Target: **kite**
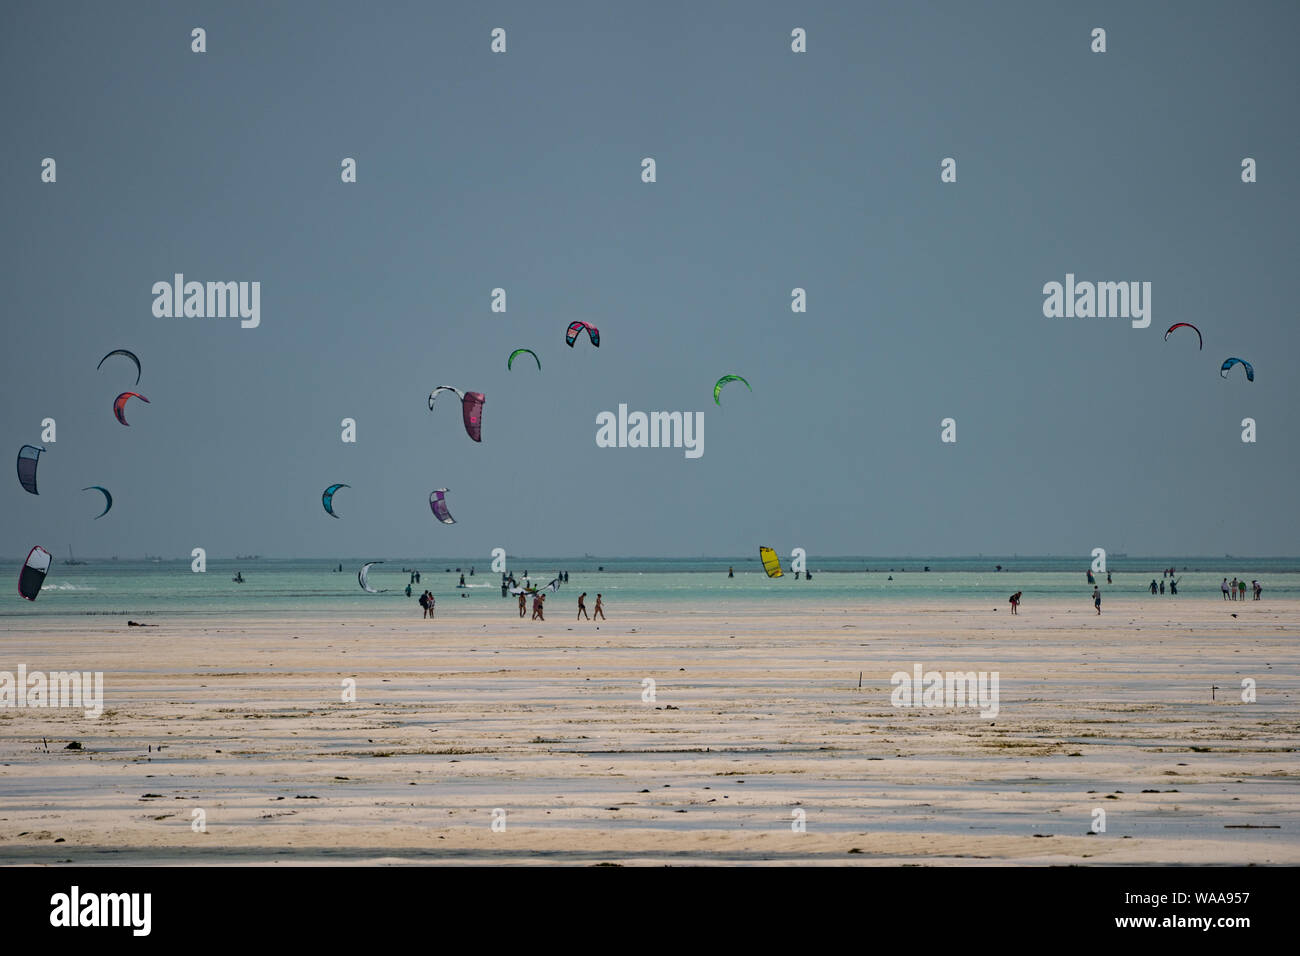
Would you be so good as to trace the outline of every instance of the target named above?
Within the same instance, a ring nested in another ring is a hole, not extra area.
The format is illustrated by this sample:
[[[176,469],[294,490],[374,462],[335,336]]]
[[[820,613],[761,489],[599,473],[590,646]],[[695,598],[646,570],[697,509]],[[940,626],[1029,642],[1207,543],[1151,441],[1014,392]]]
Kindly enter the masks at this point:
[[[96,490],[102,493],[106,500],[104,509],[100,515],[96,516],[96,520],[106,514],[111,509],[113,502],[112,496],[109,491],[101,486],[90,486],[82,489],[83,491],[88,490]]]
[[[476,442],[481,442],[481,423],[482,411],[485,400],[484,394],[476,392],[463,392],[453,387],[444,385],[436,387],[429,395],[428,404],[429,410],[433,411],[436,395],[443,390],[451,391],[461,399],[464,426],[469,437]]]
[[[129,427],[129,423],[125,420],[124,413],[125,403],[132,397],[136,397],[146,403],[151,403],[146,397],[138,393],[130,392],[124,392],[115,399],[113,407],[115,416],[120,423]]]
[[[364,564],[358,572],[358,579],[361,587],[369,593],[384,593],[390,589],[383,589],[377,590],[370,587],[368,583],[368,569],[375,564],[384,563],[383,561],[375,561]]]
[[[38,494],[36,478],[37,463],[39,455],[44,449],[30,445],[25,445],[20,448],[17,459],[17,472],[20,483],[25,490],[32,494]]]
[[[117,349],[110,352],[102,358],[97,366],[97,370],[102,367],[104,361],[115,355],[122,355],[132,360],[137,369],[137,374],[136,385],[138,385],[141,375],[142,370],[140,361],[134,353],[124,349]]]
[[[770,547],[760,546],[760,556],[765,572],[769,578],[779,577],[783,576],[783,572],[780,566],[779,558],[775,551]]]
[[[511,370],[514,358],[521,354],[528,353],[536,360],[538,371],[542,370],[540,360],[536,354],[531,349],[522,348],[513,351],[510,355],[508,361],[508,370]]]
[[[1190,323],[1184,322],[1178,322],[1168,328],[1164,335],[1164,339],[1166,342],[1172,332],[1181,327],[1186,327],[1191,329],[1197,334],[1198,338],[1199,347],[1203,349],[1203,340],[1200,332],[1198,328]]]
[[[340,517],[333,511],[332,500],[335,493],[338,489],[351,487],[342,483],[336,483],[328,487],[322,494],[322,503],[325,510],[328,514],[336,518]]]
[[[21,596],[31,601],[35,601],[41,589],[44,580],[52,564],[52,555],[39,545],[32,548],[28,555],[20,572],[19,581],[19,592]]]
[[[714,389],[714,399],[716,404],[720,405],[720,395],[725,385],[733,381],[739,381],[745,384],[746,388],[752,392],[752,389],[747,381],[742,377],[738,375],[728,374],[719,379],[715,384]]]
[[[1246,373],[1247,380],[1253,383],[1254,379],[1253,365],[1244,359],[1234,357],[1230,357],[1224,361],[1221,367],[1221,377],[1226,378],[1226,374],[1234,364],[1240,364],[1244,366]]]
[[[509,593],[517,595],[522,593],[532,595],[547,592],[553,593],[558,592],[560,584],[560,578],[557,577],[544,587],[515,587],[509,589]]]
[[[451,524],[456,523],[454,518],[450,514],[445,499],[445,493],[450,489],[442,488],[432,491],[429,498],[429,505],[434,515],[444,524]]]
[[[587,331],[591,344],[595,347],[599,347],[600,343],[600,337],[599,330],[588,323],[581,321],[575,321],[570,323],[566,332],[566,342],[571,348],[574,347],[578,336],[584,329]]]

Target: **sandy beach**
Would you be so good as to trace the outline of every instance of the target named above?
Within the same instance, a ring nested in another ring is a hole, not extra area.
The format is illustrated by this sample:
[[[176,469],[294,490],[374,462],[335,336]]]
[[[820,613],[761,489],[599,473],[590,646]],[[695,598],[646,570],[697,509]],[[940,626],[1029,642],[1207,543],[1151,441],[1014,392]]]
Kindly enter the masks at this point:
[[[572,622],[572,595],[552,602],[545,623],[516,619],[512,605],[441,608],[440,617],[339,615],[310,619],[152,617],[158,628],[127,627],[125,617],[38,618],[5,626],[0,669],[103,671],[105,712],[95,720],[74,709],[0,709],[0,862],[7,864],[868,864],[1300,864],[1299,601],[1224,602],[1203,598],[1109,600],[1099,618],[1088,601],[1025,604],[1016,618],[998,601],[777,610],[656,611],[646,606],[611,606],[609,622]],[[919,664],[925,670],[998,672],[999,712],[892,707],[890,676]],[[1257,701],[1242,702],[1245,678],[1255,680]],[[355,679],[356,702],[342,701],[347,678]],[[1105,832],[1092,833],[1097,808],[1105,811]],[[642,700],[647,677],[654,681],[654,701]]]

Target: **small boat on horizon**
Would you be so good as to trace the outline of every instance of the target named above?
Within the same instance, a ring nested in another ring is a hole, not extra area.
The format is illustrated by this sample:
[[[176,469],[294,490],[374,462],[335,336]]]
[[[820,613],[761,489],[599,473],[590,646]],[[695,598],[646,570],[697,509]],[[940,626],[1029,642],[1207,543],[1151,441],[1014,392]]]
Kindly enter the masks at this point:
[[[85,561],[75,559],[70,544],[69,546],[69,559],[63,561],[62,564],[66,566],[77,566],[86,565]]]

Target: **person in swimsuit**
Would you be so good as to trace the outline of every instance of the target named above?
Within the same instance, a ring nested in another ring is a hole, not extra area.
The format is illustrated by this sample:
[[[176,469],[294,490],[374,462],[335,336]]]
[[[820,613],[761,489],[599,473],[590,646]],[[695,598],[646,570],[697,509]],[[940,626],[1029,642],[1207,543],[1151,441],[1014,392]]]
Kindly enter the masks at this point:
[[[1098,586],[1094,586],[1093,598],[1098,616],[1101,612],[1101,593]]]
[[[1011,611],[1013,615],[1017,613],[1018,603],[1019,605],[1022,593],[1019,591],[1010,596],[1009,600],[1011,605]]]
[[[584,591],[578,598],[578,615],[576,619],[580,619],[586,616],[590,621],[585,606],[585,600],[586,594]]]
[[[598,592],[594,609],[592,620],[597,618],[605,619],[602,603],[602,596]]]

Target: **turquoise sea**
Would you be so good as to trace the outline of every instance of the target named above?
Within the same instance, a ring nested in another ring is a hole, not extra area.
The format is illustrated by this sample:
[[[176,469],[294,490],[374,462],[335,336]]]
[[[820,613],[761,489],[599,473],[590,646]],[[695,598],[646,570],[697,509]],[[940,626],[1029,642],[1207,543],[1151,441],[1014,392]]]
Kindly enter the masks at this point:
[[[204,574],[192,572],[190,560],[91,560],[73,567],[56,560],[36,603],[17,595],[18,563],[0,565],[11,582],[10,598],[0,603],[0,619],[105,614],[146,617],[152,615],[317,615],[323,611],[399,616],[420,613],[414,598],[426,588],[437,596],[440,617],[462,609],[507,608],[516,598],[501,598],[500,575],[490,571],[491,558],[388,558],[370,569],[370,586],[391,589],[379,595],[364,593],[356,577],[361,564],[378,558],[298,559],[268,558],[209,558]],[[795,579],[788,555],[782,555],[785,578],[767,579],[756,555],[740,557],[659,558],[547,557],[510,559],[514,576],[544,586],[561,570],[571,577],[547,603],[567,607],[585,590],[589,609],[599,591],[609,608],[761,607],[789,603],[810,608],[902,600],[922,605],[968,602],[1004,606],[1010,592],[1023,591],[1026,608],[1037,598],[1076,598],[1087,604],[1091,589],[1084,576],[1091,559],[1080,557],[809,557],[812,580]],[[1300,558],[1109,557],[1112,582],[1098,578],[1105,597],[1155,600],[1221,600],[1219,585],[1223,577],[1261,580],[1264,598],[1300,596]],[[1178,568],[1179,595],[1151,596],[1147,588],[1168,566]],[[403,593],[410,576],[404,569],[419,569],[422,576],[409,599]],[[469,587],[457,588],[462,572]],[[231,580],[240,571],[245,583]]]

